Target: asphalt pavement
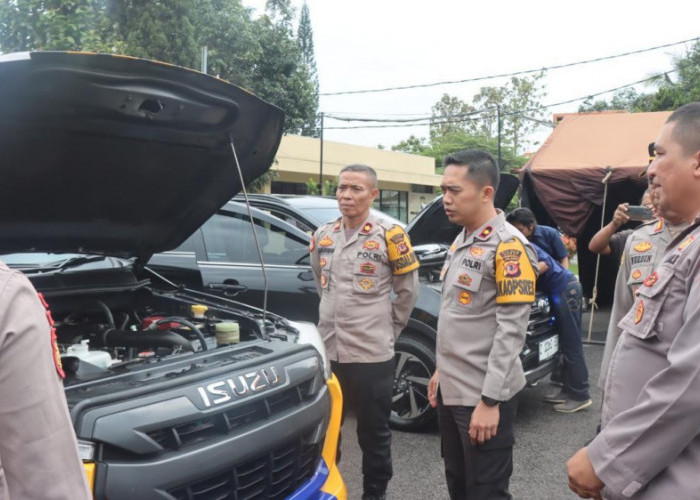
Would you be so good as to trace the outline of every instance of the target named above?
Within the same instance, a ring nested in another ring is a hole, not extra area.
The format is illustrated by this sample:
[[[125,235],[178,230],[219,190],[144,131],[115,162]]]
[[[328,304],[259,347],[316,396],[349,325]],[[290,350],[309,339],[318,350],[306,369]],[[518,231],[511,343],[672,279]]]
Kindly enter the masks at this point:
[[[582,324],[585,356],[588,368],[593,406],[573,414],[562,414],[553,411],[550,405],[541,400],[553,387],[545,381],[522,391],[515,430],[516,444],[514,451],[514,470],[511,480],[511,492],[515,499],[540,500],[554,500],[579,498],[568,490],[565,468],[566,461],[576,451],[594,437],[599,420],[601,405],[601,392],[597,385],[605,335],[609,319],[609,310],[597,310],[593,315],[591,334],[592,343],[587,343],[590,313],[584,313]],[[394,475],[387,492],[387,499],[401,500],[448,499],[440,448],[440,436],[436,428],[422,433],[409,433],[393,431],[392,447]],[[356,439],[354,418],[350,415],[343,426],[342,459],[339,467],[348,488],[348,499],[361,499],[362,489],[361,454]]]

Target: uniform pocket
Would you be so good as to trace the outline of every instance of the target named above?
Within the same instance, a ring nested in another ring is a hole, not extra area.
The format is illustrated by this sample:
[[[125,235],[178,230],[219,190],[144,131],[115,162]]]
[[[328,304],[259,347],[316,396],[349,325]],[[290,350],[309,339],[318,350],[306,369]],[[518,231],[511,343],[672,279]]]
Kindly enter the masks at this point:
[[[669,284],[674,274],[673,268],[662,266],[647,276],[637,290],[635,302],[632,308],[620,323],[620,327],[632,336],[643,340],[655,338],[664,325],[656,322],[669,290]]]
[[[627,281],[627,285],[632,286],[637,286],[642,283],[647,276],[651,273],[652,269],[652,265],[647,265],[635,266],[633,265],[630,270],[630,274]]]

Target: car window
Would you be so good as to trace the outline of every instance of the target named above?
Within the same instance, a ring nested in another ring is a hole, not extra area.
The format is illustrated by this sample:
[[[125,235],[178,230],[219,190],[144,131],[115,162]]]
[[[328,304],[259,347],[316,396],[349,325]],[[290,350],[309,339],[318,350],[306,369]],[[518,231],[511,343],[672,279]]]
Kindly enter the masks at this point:
[[[256,264],[260,262],[251,226],[248,220],[239,214],[217,214],[204,224],[202,228],[208,260],[216,262],[231,262]],[[260,245],[265,264],[293,265],[301,263],[308,254],[308,243],[278,226],[269,222],[255,219],[256,234]]]

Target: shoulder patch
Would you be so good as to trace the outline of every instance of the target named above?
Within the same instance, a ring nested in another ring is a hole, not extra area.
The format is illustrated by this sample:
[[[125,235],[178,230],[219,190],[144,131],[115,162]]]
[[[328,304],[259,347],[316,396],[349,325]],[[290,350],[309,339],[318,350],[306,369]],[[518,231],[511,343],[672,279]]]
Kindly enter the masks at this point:
[[[370,234],[371,230],[372,230],[373,226],[370,222],[366,222],[362,227],[360,231],[360,234],[364,234],[365,235]]]
[[[316,247],[315,236],[312,236],[309,245],[309,252],[313,252]]]
[[[535,285],[536,275],[523,243],[516,237],[511,240],[499,243],[496,253],[495,268],[497,291],[496,304],[509,304],[532,303],[535,298]]]
[[[63,367],[59,347],[58,349],[56,330],[54,322],[47,302],[41,293],[36,293],[46,312],[46,316],[50,329],[50,337],[55,367],[58,375],[61,379],[65,379],[65,373]]]
[[[484,228],[476,237],[482,240],[487,240],[493,231],[493,227],[489,225]]]
[[[400,226],[394,226],[385,232],[385,236],[387,248],[388,258],[391,264],[393,274],[398,275],[405,274],[419,268],[419,263],[411,245],[410,240],[404,231]]]

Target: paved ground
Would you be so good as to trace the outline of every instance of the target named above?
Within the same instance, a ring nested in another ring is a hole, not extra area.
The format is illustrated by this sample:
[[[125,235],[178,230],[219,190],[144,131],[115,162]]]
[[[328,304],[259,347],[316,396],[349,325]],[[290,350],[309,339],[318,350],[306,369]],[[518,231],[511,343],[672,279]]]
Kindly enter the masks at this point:
[[[589,369],[593,406],[587,410],[569,415],[557,413],[551,410],[551,406],[541,401],[544,394],[550,390],[549,384],[543,383],[523,391],[521,398],[515,433],[517,442],[514,454],[515,469],[511,482],[511,491],[516,499],[541,500],[552,500],[578,498],[569,491],[566,480],[565,463],[570,456],[594,436],[600,413],[601,393],[596,385],[603,349],[602,343],[610,314],[607,310],[594,313],[591,339],[594,343],[584,345],[584,351]],[[394,432],[392,450],[394,461],[394,478],[389,486],[388,498],[406,500],[440,499],[448,498],[444,478],[439,433],[436,429],[422,433],[410,433]],[[347,485],[350,500],[359,499],[362,492],[361,459],[355,436],[355,422],[352,417],[347,419],[343,429],[344,435],[340,468]],[[587,339],[590,314],[586,313],[583,319],[583,338]]]

